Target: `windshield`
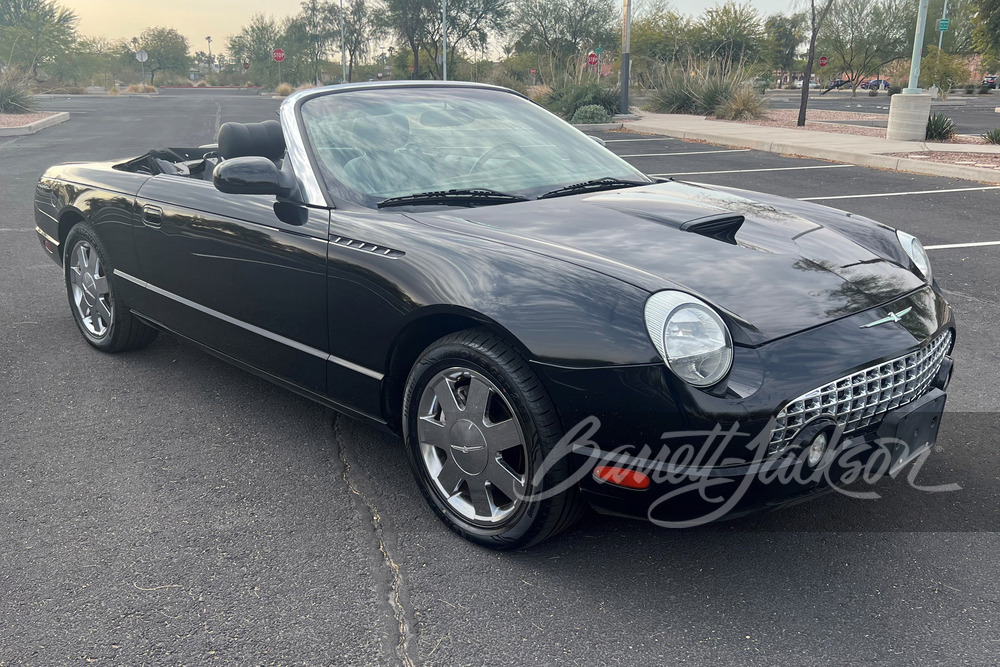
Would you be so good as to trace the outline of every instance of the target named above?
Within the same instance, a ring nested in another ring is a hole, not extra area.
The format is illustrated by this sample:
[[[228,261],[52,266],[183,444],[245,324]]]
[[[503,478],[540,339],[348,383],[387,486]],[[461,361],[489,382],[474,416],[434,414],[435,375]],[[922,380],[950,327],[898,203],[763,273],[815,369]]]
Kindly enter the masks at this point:
[[[331,93],[304,101],[300,116],[327,189],[334,195],[372,208],[385,199],[435,191],[481,189],[530,198],[566,185],[602,178],[648,183],[652,181],[617,156],[529,100],[508,92],[488,89],[431,86],[385,88]]]

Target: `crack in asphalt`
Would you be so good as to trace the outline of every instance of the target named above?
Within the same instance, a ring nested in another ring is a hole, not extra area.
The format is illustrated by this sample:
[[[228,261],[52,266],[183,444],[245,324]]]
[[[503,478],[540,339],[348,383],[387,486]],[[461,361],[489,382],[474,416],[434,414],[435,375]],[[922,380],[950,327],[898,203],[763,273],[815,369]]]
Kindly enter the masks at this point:
[[[398,638],[394,648],[397,657],[404,667],[414,667],[415,663],[407,653],[410,636],[407,606],[403,600],[405,588],[400,567],[391,554],[385,538],[387,532],[377,507],[367,496],[358,489],[351,477],[352,468],[339,425],[340,415],[334,415],[332,427],[339,457],[343,466],[343,478],[349,491],[360,499],[367,508],[370,515],[373,534],[389,575],[387,597],[389,606],[397,625]]]

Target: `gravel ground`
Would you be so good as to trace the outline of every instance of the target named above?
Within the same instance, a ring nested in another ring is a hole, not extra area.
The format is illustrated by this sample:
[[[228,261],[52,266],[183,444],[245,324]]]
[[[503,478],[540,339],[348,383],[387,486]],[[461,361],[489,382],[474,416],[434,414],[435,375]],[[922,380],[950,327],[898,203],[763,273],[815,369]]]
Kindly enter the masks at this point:
[[[54,113],[32,113],[30,114],[0,114],[0,127],[7,128],[23,126],[55,115]]]
[[[894,157],[899,157],[974,167],[978,167],[1000,169],[1000,154],[984,153],[942,152],[935,151],[928,153],[898,153],[888,154]]]

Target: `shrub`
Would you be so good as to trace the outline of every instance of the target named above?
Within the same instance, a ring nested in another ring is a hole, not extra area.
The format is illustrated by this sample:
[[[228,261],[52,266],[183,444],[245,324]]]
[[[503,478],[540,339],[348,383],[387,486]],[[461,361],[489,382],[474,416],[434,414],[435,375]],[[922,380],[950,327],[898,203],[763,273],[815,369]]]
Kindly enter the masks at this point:
[[[610,114],[617,113],[620,103],[620,91],[616,88],[607,88],[595,83],[579,85],[571,84],[554,90],[544,98],[543,104],[550,110],[566,118],[572,118],[579,108],[590,105],[596,105],[602,107]]]
[[[887,95],[889,97],[902,92],[902,88],[900,85],[892,84],[888,90]]]
[[[955,122],[951,118],[940,113],[934,113],[929,117],[926,132],[926,139],[933,141],[946,141],[952,138],[956,132]]]
[[[0,74],[0,113],[18,114],[33,112],[36,108],[36,103],[29,89],[26,77],[10,67],[7,72]]]
[[[982,135],[986,142],[993,144],[1000,144],[1000,128],[993,128],[995,129],[989,130]]]
[[[598,105],[588,105],[578,108],[572,117],[571,122],[575,124],[589,124],[606,123],[611,121],[611,116],[606,109]]]
[[[525,83],[514,76],[507,67],[500,65],[495,65],[489,74],[485,77],[484,81],[490,84],[510,89],[527,96],[529,90],[528,86]]]
[[[878,95],[878,89],[874,87],[870,87],[868,90],[868,96],[870,97],[874,97]]]
[[[653,111],[661,113],[703,113],[700,103],[696,98],[689,84],[687,75],[676,69],[666,70],[650,97],[649,108]]]
[[[988,85],[980,85],[978,92],[981,95],[989,94],[990,93],[990,89]]]
[[[728,120],[740,120],[760,118],[764,116],[767,106],[766,98],[755,88],[746,85],[733,92],[729,99],[714,112],[717,118]]]
[[[694,76],[689,83],[694,97],[705,114],[717,114],[718,110],[729,101],[744,82],[733,76]]]
[[[975,93],[976,87],[973,83],[967,83],[964,87],[965,92],[967,95],[971,95]]]
[[[204,80],[200,80],[195,83],[193,87],[200,88],[208,87],[209,84]]]
[[[280,83],[275,90],[275,94],[279,96],[287,96],[291,94],[295,89],[288,83]]]
[[[112,85],[107,90],[108,94],[112,96],[116,96],[120,95],[120,91],[117,85]]]
[[[153,86],[145,84],[132,84],[127,87],[126,92],[129,93],[154,93],[158,90]]]

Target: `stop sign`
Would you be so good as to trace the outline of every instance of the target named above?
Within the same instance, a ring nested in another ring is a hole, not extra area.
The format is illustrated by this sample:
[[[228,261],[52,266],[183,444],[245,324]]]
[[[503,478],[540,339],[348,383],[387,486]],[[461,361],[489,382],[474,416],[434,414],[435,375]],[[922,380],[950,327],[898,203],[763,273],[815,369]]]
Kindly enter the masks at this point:
[[[587,57],[587,64],[590,66],[596,66],[598,63],[598,54],[595,52],[590,52]]]
[[[824,67],[828,64],[828,60],[826,56],[822,56],[819,60],[819,65],[820,67]]]
[[[244,71],[246,71],[250,69],[250,64],[249,62],[245,62],[244,61],[243,66]]]
[[[536,68],[532,67],[531,69],[530,67],[530,73],[531,75],[535,75],[536,73]]]
[[[275,48],[272,54],[273,58],[276,62],[282,62],[285,58],[285,52],[279,48]]]

